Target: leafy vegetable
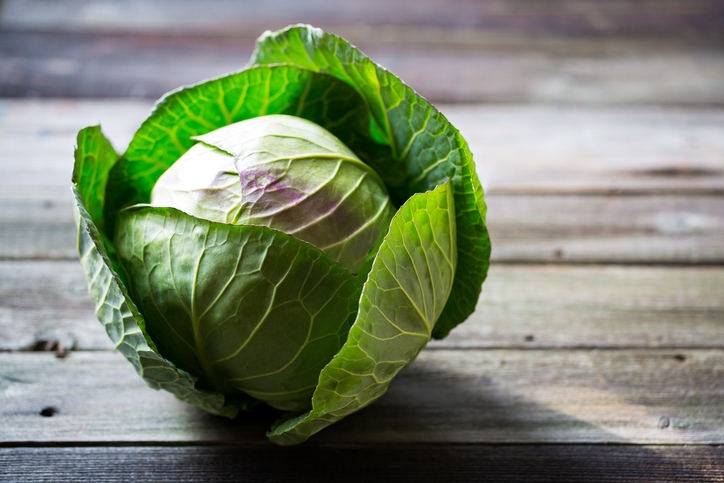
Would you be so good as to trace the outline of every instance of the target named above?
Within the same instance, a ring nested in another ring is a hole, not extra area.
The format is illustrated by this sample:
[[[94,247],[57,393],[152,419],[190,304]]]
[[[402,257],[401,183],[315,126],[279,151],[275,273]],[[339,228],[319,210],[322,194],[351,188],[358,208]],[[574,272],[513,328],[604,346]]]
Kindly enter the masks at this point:
[[[344,40],[305,25],[262,35],[248,69],[167,94],[139,129],[125,153],[119,157],[96,125],[79,132],[73,179],[80,254],[98,316],[115,344],[152,388],[164,388],[181,399],[216,414],[230,417],[263,402],[287,412],[268,434],[278,444],[295,444],[382,396],[398,371],[412,362],[431,337],[442,338],[473,311],[487,272],[490,249],[482,191],[469,150],[460,133],[428,102]]]

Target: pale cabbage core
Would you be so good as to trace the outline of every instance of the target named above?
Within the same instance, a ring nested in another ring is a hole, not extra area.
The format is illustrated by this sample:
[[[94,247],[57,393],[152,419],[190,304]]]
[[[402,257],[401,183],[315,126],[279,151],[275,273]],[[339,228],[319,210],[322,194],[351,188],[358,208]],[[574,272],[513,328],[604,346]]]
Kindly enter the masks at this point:
[[[330,132],[315,123],[297,117],[282,115],[270,115],[238,122],[194,138],[199,141],[171,166],[158,180],[151,194],[151,205],[173,207],[196,217],[222,223],[266,226],[288,233],[321,249],[354,274],[368,268],[395,211],[383,182],[376,173]]]

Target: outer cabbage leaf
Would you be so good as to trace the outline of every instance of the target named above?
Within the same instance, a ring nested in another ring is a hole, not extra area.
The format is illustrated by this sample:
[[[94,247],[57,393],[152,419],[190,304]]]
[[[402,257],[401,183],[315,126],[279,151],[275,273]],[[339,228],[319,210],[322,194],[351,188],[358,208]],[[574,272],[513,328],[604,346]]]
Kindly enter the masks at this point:
[[[95,304],[96,314],[116,348],[123,354],[149,386],[155,389],[165,389],[184,401],[197,406],[211,413],[233,418],[240,409],[248,409],[257,403],[249,397],[229,398],[218,392],[202,390],[197,387],[197,379],[160,356],[145,331],[144,319],[129,296],[123,281],[116,270],[107,250],[102,236],[96,225],[102,211],[104,199],[101,195],[110,167],[117,160],[117,155],[101,131],[99,126],[84,128],[78,135],[73,178],[73,192],[75,200],[79,255],[90,289],[90,294]],[[85,195],[90,199],[86,208]]]
[[[77,187],[80,195],[85,202],[85,206],[90,217],[99,231],[103,232],[103,210],[105,198],[105,191],[108,175],[113,165],[117,161],[118,156],[111,144],[102,134],[100,126],[91,126],[80,131],[77,138],[77,146],[74,154],[75,160],[72,177],[72,181]]]
[[[121,263],[127,272],[133,299],[144,314],[147,330],[162,353],[190,373],[199,374],[206,385],[226,394],[248,394],[279,409],[295,411],[308,409],[321,370],[342,347],[356,315],[361,289],[361,282],[321,250],[292,236],[267,227],[218,223],[199,219],[172,208],[151,207],[141,205],[120,212],[116,245]]]
[[[363,289],[357,318],[349,333],[346,344],[322,372],[312,400],[312,411],[278,422],[268,435],[272,441],[282,445],[298,444],[325,427],[370,404],[382,395],[395,375],[413,360],[429,341],[436,321],[442,312],[451,290],[458,261],[456,247],[456,223],[452,183],[448,182],[431,191],[415,195],[403,205],[394,217]]]
[[[140,203],[148,203],[153,186],[161,175],[197,141],[192,138],[239,121],[270,114],[285,114],[304,118],[322,126],[336,136],[365,162],[372,158],[383,160],[389,155],[389,148],[373,141],[369,132],[369,115],[364,102],[356,91],[336,78],[295,66],[279,65],[252,68],[169,93],[157,103],[152,114],[139,128],[125,153],[110,171],[106,194],[107,198],[104,213],[108,236],[112,238],[117,214],[123,208]]]
[[[485,225],[486,207],[483,198],[483,193],[467,143],[460,134],[437,109],[386,69],[374,63],[360,51],[343,39],[309,26],[300,25],[275,32],[267,32],[261,36],[251,60],[251,65],[264,65],[286,63],[335,76],[356,89],[365,101],[371,114],[370,127],[373,138],[390,146],[395,162],[374,166],[397,199],[405,199],[416,193],[431,189],[448,179],[453,181],[457,226],[457,247],[460,264],[449,300],[433,331],[433,337],[441,339],[473,312],[489,267],[490,241]],[[389,183],[391,178],[398,181]]]

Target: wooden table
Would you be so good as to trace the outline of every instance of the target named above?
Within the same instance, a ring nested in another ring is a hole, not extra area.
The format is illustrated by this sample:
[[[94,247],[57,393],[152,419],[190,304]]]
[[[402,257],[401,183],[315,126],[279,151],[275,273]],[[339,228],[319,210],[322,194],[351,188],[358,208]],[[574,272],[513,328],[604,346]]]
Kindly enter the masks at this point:
[[[243,66],[262,23],[277,29],[297,14],[324,27],[335,21],[312,5],[289,14],[259,7],[255,24],[213,29],[183,1],[170,21],[156,4],[125,13],[146,22],[129,22],[113,1],[104,3],[114,17],[86,2],[65,2],[73,8],[40,12],[43,2],[6,2],[0,28],[0,233],[0,481],[643,481],[722,482],[724,473],[724,53],[707,20],[721,8],[721,2],[662,2],[679,20],[651,27],[652,14],[642,5],[633,17],[621,15],[622,2],[554,2],[571,16],[525,16],[545,32],[533,40],[516,29],[524,16],[504,10],[532,8],[534,2],[455,2],[469,19],[485,5],[503,28],[498,36],[482,25],[460,26],[443,4],[427,0],[414,20],[394,8],[382,17],[382,5],[355,25],[338,11],[339,30],[431,99],[468,138],[486,188],[494,261],[475,314],[443,341],[433,342],[374,405],[326,429],[299,447],[281,448],[268,443],[263,434],[277,414],[267,409],[228,422],[148,388],[113,346],[96,319],[77,256],[69,185],[75,134],[82,127],[99,122],[120,151],[153,105],[151,98],[168,89]],[[576,5],[596,10],[604,29],[575,19]],[[644,34],[664,29],[665,36],[629,36],[631,17]],[[220,1],[216,18],[229,18],[238,6]],[[701,36],[682,35],[690,24],[700,25]]]

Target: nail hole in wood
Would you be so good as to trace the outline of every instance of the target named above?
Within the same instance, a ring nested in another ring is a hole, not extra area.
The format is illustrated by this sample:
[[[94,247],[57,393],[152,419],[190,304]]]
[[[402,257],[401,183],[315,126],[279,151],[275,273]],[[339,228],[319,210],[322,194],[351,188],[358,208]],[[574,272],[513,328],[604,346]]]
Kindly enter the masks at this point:
[[[58,411],[55,407],[50,406],[44,408],[40,411],[40,415],[44,417],[52,417],[59,412]]]

